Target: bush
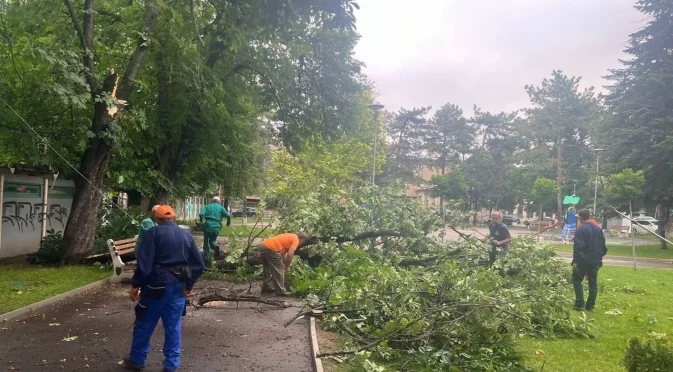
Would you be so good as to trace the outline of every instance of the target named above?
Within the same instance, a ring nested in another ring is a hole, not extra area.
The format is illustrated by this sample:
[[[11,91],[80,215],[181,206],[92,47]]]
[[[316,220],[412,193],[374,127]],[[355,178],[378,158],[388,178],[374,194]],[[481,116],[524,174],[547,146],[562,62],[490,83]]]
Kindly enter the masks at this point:
[[[138,233],[139,223],[150,215],[149,212],[144,212],[138,207],[131,207],[122,211],[118,208],[110,203],[109,201],[105,200],[99,214],[99,223],[94,242],[94,254],[108,253],[107,240],[110,239],[116,240],[130,238],[134,236]]]
[[[673,343],[666,335],[653,333],[649,339],[643,340],[636,338],[632,338],[629,343],[626,354],[623,360],[623,364],[629,372],[639,372],[670,371],[673,366]]]
[[[61,231],[56,231],[53,229],[48,229],[45,237],[41,240],[39,249],[37,253],[29,257],[29,262],[33,264],[60,264],[64,251],[62,242],[63,236]]]

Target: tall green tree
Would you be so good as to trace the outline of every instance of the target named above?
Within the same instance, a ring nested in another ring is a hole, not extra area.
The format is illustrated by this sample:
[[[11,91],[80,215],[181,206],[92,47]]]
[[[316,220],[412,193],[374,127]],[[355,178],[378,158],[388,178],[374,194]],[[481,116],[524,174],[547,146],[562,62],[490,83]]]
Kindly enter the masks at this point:
[[[531,195],[533,199],[539,206],[540,215],[538,217],[541,221],[542,217],[543,207],[547,201],[554,197],[558,192],[558,187],[556,183],[553,179],[545,178],[537,178],[534,182],[532,190]]]
[[[487,153],[492,162],[488,171],[483,169],[473,175],[484,178],[489,186],[484,189],[482,200],[489,208],[499,210],[506,191],[506,181],[508,172],[513,166],[515,162],[514,156],[520,146],[520,139],[516,131],[519,121],[516,113],[505,113],[493,114],[487,111],[483,111],[475,105],[473,117],[469,120],[475,131],[476,139],[474,152],[479,151]]]
[[[447,103],[439,109],[423,128],[423,147],[430,159],[429,165],[434,168],[439,169],[442,175],[445,174],[449,166],[457,164],[460,161],[465,159],[473,145],[475,133],[473,128],[464,117],[462,109],[453,104]]]
[[[643,201],[645,181],[644,175],[644,171],[635,171],[629,168],[626,168],[620,172],[611,176],[607,186],[604,191],[606,198],[611,202],[615,204],[618,208],[628,206],[630,209],[633,203],[637,206],[641,206]]]
[[[388,139],[388,145],[386,151],[387,161],[385,165],[383,178],[390,182],[396,180],[403,180],[410,183],[416,182],[416,176],[415,171],[421,167],[425,162],[426,155],[424,152],[423,130],[427,123],[426,116],[431,108],[429,107],[422,107],[409,110],[402,108],[396,113],[388,115],[386,119],[386,132]]]
[[[156,0],[145,2],[107,0],[61,1],[2,2],[3,52],[13,64],[0,63],[2,95],[56,147],[62,148],[67,160],[78,165],[75,199],[64,236],[67,261],[77,261],[91,250],[101,194],[109,169],[116,173],[114,178],[122,187],[139,188],[144,192],[185,192],[198,189],[210,179],[222,182],[246,164],[252,145],[263,142],[250,140],[258,134],[259,118],[265,116],[282,126],[294,119],[280,114],[280,104],[274,105],[269,98],[274,90],[281,97],[280,87],[297,87],[293,106],[285,105],[287,112],[299,112],[312,115],[317,110],[336,112],[349,101],[342,98],[356,90],[344,90],[339,99],[323,100],[342,86],[335,83],[333,91],[326,81],[336,82],[345,73],[357,77],[357,65],[348,49],[355,39],[353,14],[358,5],[350,0],[273,1],[258,0],[245,2],[221,0],[179,2]],[[24,150],[3,158],[11,161],[40,160],[34,141],[24,140]],[[337,136],[341,126],[330,126],[330,120],[320,120],[323,130],[317,132]],[[3,143],[31,132],[18,130],[13,134],[0,136]],[[128,169],[114,166],[114,160],[132,160]],[[37,116],[26,115],[30,107],[39,107],[42,114]],[[284,71],[275,80],[266,75],[270,71]],[[304,84],[298,81],[300,76],[312,82]],[[351,36],[332,33],[328,30],[338,30]],[[362,86],[357,78],[351,87]],[[112,67],[103,72],[98,66]],[[322,105],[308,106],[320,100]],[[48,117],[44,126],[39,123]]]
[[[447,103],[436,112],[432,119],[428,121],[422,129],[422,146],[425,152],[425,157],[428,158],[427,165],[432,168],[439,170],[442,176],[446,175],[448,168],[459,164],[470,150],[474,139],[474,131],[463,115],[463,111],[457,106],[453,104]],[[436,193],[440,200],[440,214],[444,216],[444,200],[446,193],[442,191]],[[433,183],[438,190],[446,190],[442,186],[447,179],[447,176],[436,180],[433,179]]]
[[[589,142],[588,133],[588,127],[597,103],[592,88],[580,90],[579,85],[581,79],[577,77],[569,77],[561,71],[554,70],[551,78],[544,78],[540,86],[527,85],[525,88],[533,107],[526,110],[526,114],[528,122],[528,138],[534,151],[539,151],[548,166],[555,171],[557,188],[557,215],[562,215],[562,191],[568,181],[567,172],[568,165],[566,160],[567,154],[588,153]]]
[[[432,189],[431,196],[440,198],[440,214],[444,216],[444,201],[446,200],[459,201],[464,203],[468,187],[464,177],[460,168],[456,168],[445,174],[433,176],[431,180]]]
[[[669,100],[673,95],[673,26],[670,19],[673,12],[673,3],[665,0],[639,0],[635,6],[648,20],[647,24],[640,30],[632,34],[625,52],[632,58],[621,61],[623,68],[612,70],[608,78],[613,84],[609,86],[610,94],[605,98],[610,115],[601,128],[601,132],[609,136],[609,140],[605,140],[610,160],[620,166],[643,170],[646,182],[645,187],[645,200],[651,205],[658,205],[661,213],[658,232],[663,235],[673,204],[673,135],[671,131],[673,127],[673,106]],[[662,241],[662,248],[666,247]]]

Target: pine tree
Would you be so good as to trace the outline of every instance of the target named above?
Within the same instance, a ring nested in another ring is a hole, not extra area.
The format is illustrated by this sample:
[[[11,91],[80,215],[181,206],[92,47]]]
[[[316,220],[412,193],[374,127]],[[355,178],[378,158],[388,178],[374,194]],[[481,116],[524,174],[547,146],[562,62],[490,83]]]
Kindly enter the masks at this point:
[[[644,170],[646,179],[645,198],[651,204],[658,204],[661,212],[659,219],[659,233],[662,234],[673,204],[673,3],[669,0],[639,0],[635,8],[649,17],[649,21],[645,27],[631,35],[628,46],[625,50],[632,58],[622,61],[623,68],[612,70],[607,78],[613,83],[609,87],[610,93],[606,99],[611,117],[606,122],[603,132],[608,138],[604,139],[611,160],[625,167]],[[666,243],[662,241],[662,248],[666,249]]]

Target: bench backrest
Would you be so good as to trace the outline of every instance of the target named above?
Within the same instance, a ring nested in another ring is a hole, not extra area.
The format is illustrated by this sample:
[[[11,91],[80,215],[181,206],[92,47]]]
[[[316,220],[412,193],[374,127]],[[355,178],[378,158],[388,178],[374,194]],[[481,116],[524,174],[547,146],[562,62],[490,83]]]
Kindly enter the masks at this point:
[[[135,245],[137,240],[137,236],[132,238],[114,241],[112,242],[112,246],[116,254],[120,256],[134,251]]]

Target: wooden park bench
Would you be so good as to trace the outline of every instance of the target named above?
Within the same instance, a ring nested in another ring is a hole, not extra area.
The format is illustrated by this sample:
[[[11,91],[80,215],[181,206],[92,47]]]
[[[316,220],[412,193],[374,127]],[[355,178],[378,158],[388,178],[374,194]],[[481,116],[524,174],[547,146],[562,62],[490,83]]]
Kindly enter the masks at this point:
[[[136,260],[125,262],[122,260],[122,256],[129,253],[133,253],[137,239],[137,235],[135,237],[116,241],[109,239],[107,243],[110,253],[114,269],[112,277],[110,281],[112,283],[120,283],[124,277],[132,277],[136,264]],[[128,275],[129,271],[131,275]]]

